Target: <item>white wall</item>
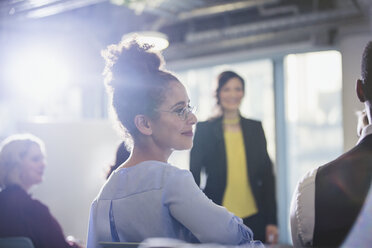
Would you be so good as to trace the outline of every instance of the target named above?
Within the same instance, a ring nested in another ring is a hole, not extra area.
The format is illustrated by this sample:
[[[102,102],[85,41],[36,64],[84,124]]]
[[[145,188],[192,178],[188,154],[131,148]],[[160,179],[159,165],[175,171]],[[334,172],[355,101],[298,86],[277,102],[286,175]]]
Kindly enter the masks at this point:
[[[47,165],[44,176],[44,181],[39,185],[32,189],[33,197],[40,200],[49,207],[50,211],[56,218],[63,228],[65,235],[72,235],[85,243],[86,239],[90,204],[98,193],[105,180],[105,174],[110,163],[112,163],[115,157],[117,146],[120,142],[119,136],[108,121],[84,121],[86,122],[66,123],[35,124],[25,123],[21,125],[20,129],[34,134],[41,138],[45,142],[47,153]]]

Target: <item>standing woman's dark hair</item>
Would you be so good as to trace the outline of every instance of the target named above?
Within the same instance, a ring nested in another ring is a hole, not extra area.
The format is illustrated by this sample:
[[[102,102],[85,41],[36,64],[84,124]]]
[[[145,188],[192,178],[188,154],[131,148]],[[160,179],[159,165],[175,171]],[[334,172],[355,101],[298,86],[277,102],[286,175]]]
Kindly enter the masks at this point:
[[[244,118],[240,113],[240,106],[245,93],[245,87],[244,78],[232,71],[224,71],[218,75],[215,95],[219,112],[217,116],[197,124],[193,147],[190,154],[190,169],[198,185],[205,185],[204,191],[206,195],[216,203],[226,207],[230,211],[243,219],[244,223],[252,229],[256,239],[269,243],[277,243],[278,235],[276,211],[275,180],[271,161],[267,153],[266,140],[261,122]],[[201,182],[201,170],[207,174],[207,182]]]
[[[220,101],[220,93],[222,89],[229,80],[233,78],[236,78],[240,80],[242,84],[243,94],[245,91],[245,82],[243,78],[236,73],[232,71],[225,71],[221,73],[220,73],[217,78],[217,87],[215,92],[215,96],[217,100],[217,106],[218,104],[221,108]]]
[[[113,172],[92,204],[89,225],[87,248],[98,248],[101,241],[140,242],[149,237],[163,237],[179,239],[192,243],[207,242],[236,245],[251,242],[252,234],[249,228],[243,225],[242,220],[226,210],[212,203],[196,185],[190,171],[182,170],[168,164],[168,158],[174,150],[183,150],[192,148],[193,128],[197,120],[193,112],[186,89],[176,77],[164,69],[161,56],[151,51],[149,45],[139,45],[135,40],[129,43],[121,43],[111,46],[103,53],[106,60],[106,67],[105,71],[106,81],[118,119],[133,141],[133,146],[129,158]]]

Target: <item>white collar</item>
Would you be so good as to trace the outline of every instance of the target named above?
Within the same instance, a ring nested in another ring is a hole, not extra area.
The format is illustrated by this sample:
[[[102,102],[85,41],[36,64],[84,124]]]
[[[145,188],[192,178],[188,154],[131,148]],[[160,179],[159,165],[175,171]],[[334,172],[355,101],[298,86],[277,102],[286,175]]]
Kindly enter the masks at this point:
[[[357,144],[359,144],[367,135],[372,134],[372,124],[370,124],[366,126],[362,129],[362,132],[358,141]]]

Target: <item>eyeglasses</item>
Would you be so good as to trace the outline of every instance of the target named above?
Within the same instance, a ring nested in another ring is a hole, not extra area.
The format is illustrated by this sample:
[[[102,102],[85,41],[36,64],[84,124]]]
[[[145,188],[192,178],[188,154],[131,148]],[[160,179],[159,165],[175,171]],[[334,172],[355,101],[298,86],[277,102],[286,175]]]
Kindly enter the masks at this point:
[[[182,121],[184,121],[188,118],[190,113],[195,113],[196,108],[192,106],[188,105],[182,108],[178,108],[172,111],[162,110],[158,110],[156,111],[163,112],[172,113],[177,115]]]

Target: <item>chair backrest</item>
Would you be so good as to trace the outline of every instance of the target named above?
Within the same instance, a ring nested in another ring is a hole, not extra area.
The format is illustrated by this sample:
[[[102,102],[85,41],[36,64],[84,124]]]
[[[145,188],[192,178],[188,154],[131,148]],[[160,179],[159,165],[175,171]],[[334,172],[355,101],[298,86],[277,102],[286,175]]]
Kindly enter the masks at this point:
[[[136,248],[138,247],[140,243],[130,242],[99,242],[102,248]]]
[[[0,238],[0,248],[34,248],[34,246],[30,238],[26,237],[8,237],[6,238]]]

